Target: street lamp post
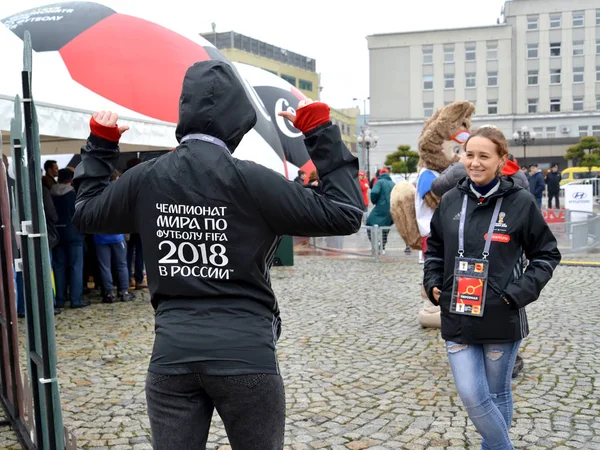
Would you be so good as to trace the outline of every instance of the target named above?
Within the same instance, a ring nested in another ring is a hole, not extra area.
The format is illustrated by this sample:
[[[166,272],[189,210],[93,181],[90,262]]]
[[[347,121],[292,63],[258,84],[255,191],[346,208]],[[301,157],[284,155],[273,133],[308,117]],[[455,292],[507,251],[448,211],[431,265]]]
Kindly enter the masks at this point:
[[[368,126],[367,116],[366,103],[371,97],[363,98],[354,97],[352,101],[362,101],[363,103],[362,115],[363,119],[361,127],[361,135]],[[364,147],[361,145],[359,145],[359,155],[360,169],[363,170],[365,165],[364,156],[364,151],[363,153]]]
[[[527,145],[531,145],[535,141],[536,135],[535,131],[530,132],[526,126],[524,126],[519,130],[515,131],[513,134],[513,138],[515,145],[523,145],[524,152],[523,165],[527,167],[527,158],[526,151]]]
[[[369,127],[365,126],[361,131],[361,134],[357,138],[357,142],[361,149],[366,150],[366,169],[367,177],[370,181],[371,178],[370,173],[370,149],[376,147],[378,143],[378,135],[373,135]]]

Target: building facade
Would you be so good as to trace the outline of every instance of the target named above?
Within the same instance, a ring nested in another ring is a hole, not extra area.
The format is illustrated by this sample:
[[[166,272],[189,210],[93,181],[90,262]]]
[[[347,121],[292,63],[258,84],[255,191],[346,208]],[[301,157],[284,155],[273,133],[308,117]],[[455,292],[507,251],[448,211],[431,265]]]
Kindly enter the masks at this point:
[[[316,63],[314,59],[304,56],[246,36],[241,34],[232,31],[219,33],[201,33],[203,37],[215,45],[230,61],[243,63],[264,69],[284,79],[304,93],[308,97],[314,100],[318,100],[320,91],[320,78],[316,70]]]
[[[473,127],[489,123],[499,126],[511,142],[511,152],[522,162],[537,163],[544,169],[553,161],[566,168],[566,148],[577,142],[581,136],[592,135],[600,136],[600,3],[596,0],[515,0],[504,3],[502,23],[490,26],[458,29],[386,34],[369,36],[371,117],[370,126],[379,133],[379,146],[371,152],[371,167],[382,167],[386,155],[394,151],[398,145],[405,144],[415,148],[425,120],[436,110],[456,100],[468,100],[476,105]],[[536,141],[525,149],[512,143],[513,132],[523,127],[536,132]]]
[[[331,108],[331,120],[333,124],[337,124],[339,126],[343,142],[354,155],[358,155],[357,150],[356,127],[357,117],[360,112],[358,108],[351,108],[339,109]]]

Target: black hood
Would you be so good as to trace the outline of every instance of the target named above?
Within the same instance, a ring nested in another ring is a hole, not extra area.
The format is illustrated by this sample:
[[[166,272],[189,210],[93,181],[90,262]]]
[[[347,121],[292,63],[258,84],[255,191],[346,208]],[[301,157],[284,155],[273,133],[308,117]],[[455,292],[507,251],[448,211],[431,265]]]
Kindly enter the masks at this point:
[[[230,65],[224,62],[211,60],[196,63],[187,70],[184,80],[180,100],[178,124],[176,130],[176,137],[179,143],[184,136],[195,133],[203,133],[220,139],[225,142],[231,153],[235,150],[246,133],[255,126],[257,119],[255,110],[247,95],[241,82],[234,72]]]

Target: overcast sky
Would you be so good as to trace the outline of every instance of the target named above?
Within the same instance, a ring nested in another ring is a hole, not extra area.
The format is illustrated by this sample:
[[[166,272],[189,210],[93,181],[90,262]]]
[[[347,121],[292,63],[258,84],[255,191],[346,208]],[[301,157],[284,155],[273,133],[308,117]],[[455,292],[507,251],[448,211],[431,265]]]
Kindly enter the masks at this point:
[[[176,31],[184,29],[194,32],[211,32],[211,22],[216,22],[217,31],[223,32],[232,30],[315,59],[322,78],[322,100],[337,108],[362,106],[362,102],[353,101],[354,97],[366,98],[369,94],[368,50],[366,36],[371,34],[441,28],[451,28],[495,24],[505,0],[396,0],[370,0],[366,1],[346,0],[305,0],[298,2],[267,0],[223,0],[210,2],[187,0],[98,0],[118,12],[136,16],[158,23]],[[0,5],[0,19],[28,9],[59,2],[55,0],[23,0],[12,2],[1,0]]]

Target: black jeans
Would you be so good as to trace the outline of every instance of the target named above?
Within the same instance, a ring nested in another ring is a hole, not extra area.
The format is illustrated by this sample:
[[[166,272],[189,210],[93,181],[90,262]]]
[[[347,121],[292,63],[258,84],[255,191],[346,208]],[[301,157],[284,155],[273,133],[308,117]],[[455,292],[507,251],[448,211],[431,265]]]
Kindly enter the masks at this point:
[[[258,374],[234,376],[211,376],[197,373],[182,375],[164,375],[148,372],[146,382],[146,397],[154,450],[202,450],[206,448],[213,411],[215,407],[224,423],[229,442],[233,450],[282,450],[284,443],[285,415],[285,396],[282,376],[273,374]]]
[[[559,193],[549,193],[548,196],[548,209],[552,209],[552,200],[554,197],[555,201],[556,209],[560,209],[560,204]]]
[[[141,284],[144,280],[144,265],[141,238],[139,234],[135,233],[130,235],[130,238],[127,244],[127,261],[128,275],[130,280],[134,275],[136,284]]]
[[[387,246],[388,237],[390,230],[391,229],[383,229],[381,230],[382,240],[382,250],[385,250],[386,244]],[[367,233],[369,241],[372,242],[371,229],[367,229]],[[378,244],[374,244],[375,246]]]

